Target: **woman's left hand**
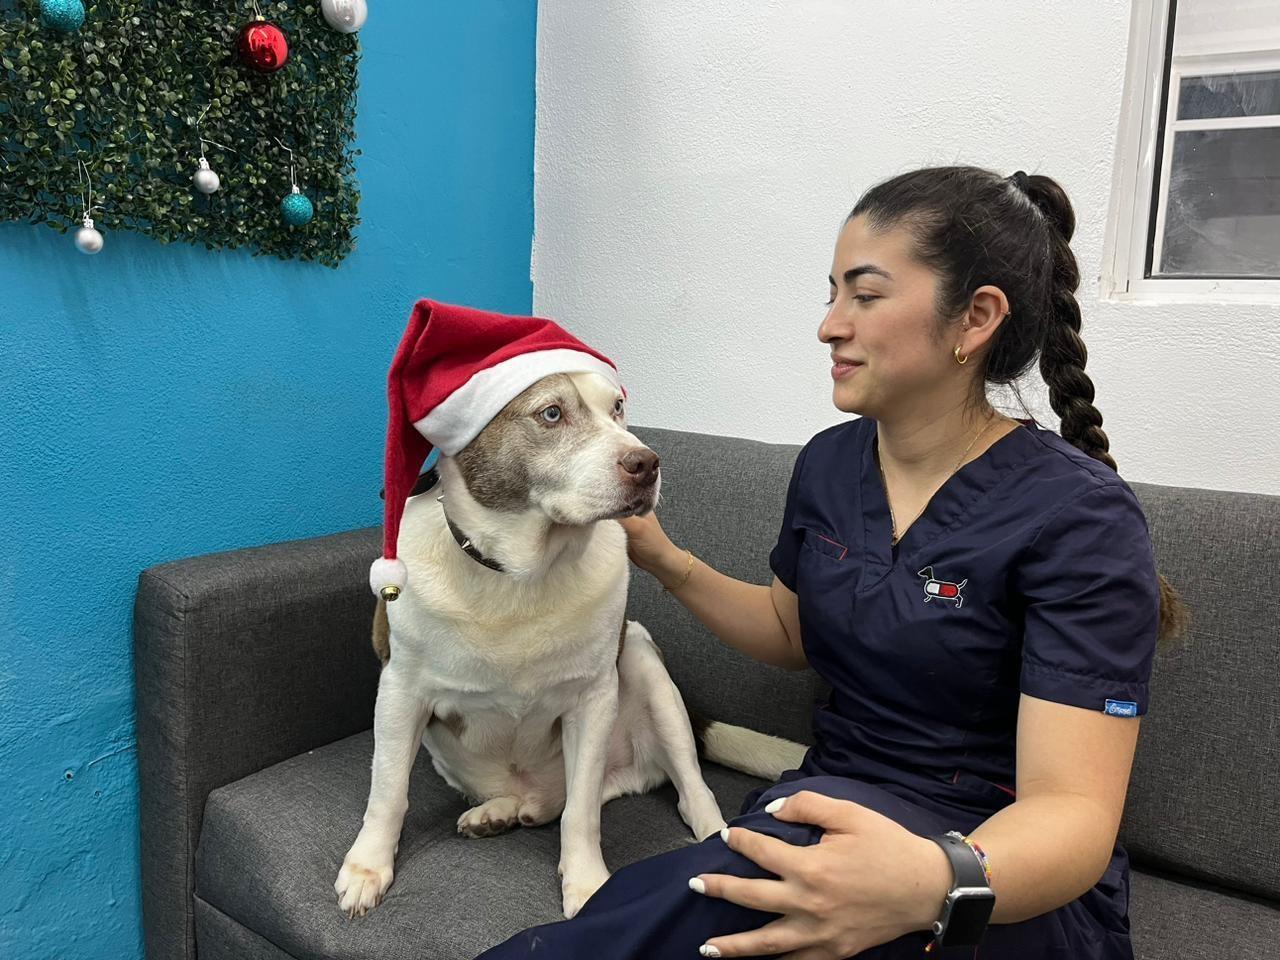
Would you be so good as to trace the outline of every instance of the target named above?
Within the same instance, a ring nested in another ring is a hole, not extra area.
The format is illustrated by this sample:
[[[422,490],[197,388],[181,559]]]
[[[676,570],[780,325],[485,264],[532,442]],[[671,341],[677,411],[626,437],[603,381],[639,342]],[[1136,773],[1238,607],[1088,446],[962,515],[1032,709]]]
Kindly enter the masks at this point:
[[[730,828],[728,846],[775,875],[780,879],[748,879],[718,874],[700,875],[706,894],[754,909],[783,915],[757,930],[708,940],[701,954],[712,957],[756,957],[781,954],[783,960],[840,960],[913,931],[928,929],[939,914],[953,877],[949,861],[939,846],[865,806],[803,790],[788,797],[773,815],[780,820],[817,825],[826,831],[817,845],[801,846],[743,828]]]

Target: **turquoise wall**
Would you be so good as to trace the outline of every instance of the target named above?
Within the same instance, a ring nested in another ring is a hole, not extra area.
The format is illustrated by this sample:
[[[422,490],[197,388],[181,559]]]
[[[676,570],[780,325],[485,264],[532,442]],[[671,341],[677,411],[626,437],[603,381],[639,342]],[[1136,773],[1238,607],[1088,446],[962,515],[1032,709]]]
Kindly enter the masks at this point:
[[[97,257],[77,253],[70,235],[24,224],[0,224],[0,733],[0,956],[24,960],[141,957],[136,772],[131,653],[131,606],[139,570],[174,558],[367,526],[379,523],[386,370],[413,301],[422,295],[509,312],[529,312],[536,0],[417,1],[373,4],[362,38],[357,138],[362,221],[356,251],[337,269],[153,241],[142,235],[111,233]]]

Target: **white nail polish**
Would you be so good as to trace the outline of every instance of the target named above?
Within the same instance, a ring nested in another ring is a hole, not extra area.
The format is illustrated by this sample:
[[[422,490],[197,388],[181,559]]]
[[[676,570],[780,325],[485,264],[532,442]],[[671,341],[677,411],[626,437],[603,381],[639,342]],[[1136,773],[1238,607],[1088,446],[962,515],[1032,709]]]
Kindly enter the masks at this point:
[[[724,827],[720,832],[720,836],[723,842],[727,845],[729,842],[729,827]]]
[[[702,894],[706,894],[705,883],[698,877],[689,878],[688,884],[689,888],[695,892]]]
[[[770,802],[764,809],[766,813],[774,814],[778,812],[785,803],[786,797],[780,797]]]
[[[714,958],[722,957],[719,949],[714,946],[708,944],[704,944],[699,949],[700,956]]]

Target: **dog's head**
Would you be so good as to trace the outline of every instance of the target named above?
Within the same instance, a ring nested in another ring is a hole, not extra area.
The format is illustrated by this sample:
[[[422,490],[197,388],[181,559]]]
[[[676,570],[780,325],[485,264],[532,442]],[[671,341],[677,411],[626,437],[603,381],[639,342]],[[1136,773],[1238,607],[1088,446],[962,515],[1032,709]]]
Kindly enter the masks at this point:
[[[484,507],[505,512],[540,511],[556,523],[579,526],[600,520],[645,514],[656,506],[660,485],[658,456],[627,430],[624,397],[605,377],[594,373],[557,374],[542,378],[516,397],[454,458],[471,496]]]

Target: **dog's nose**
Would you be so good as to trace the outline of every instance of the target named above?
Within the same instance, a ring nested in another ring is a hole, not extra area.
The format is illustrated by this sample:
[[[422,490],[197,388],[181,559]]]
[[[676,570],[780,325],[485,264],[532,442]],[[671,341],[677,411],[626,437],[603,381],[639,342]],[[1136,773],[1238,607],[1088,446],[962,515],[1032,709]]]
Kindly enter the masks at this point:
[[[630,480],[638,486],[650,486],[656,481],[659,470],[659,458],[651,449],[641,447],[629,450],[618,462],[625,478]]]

